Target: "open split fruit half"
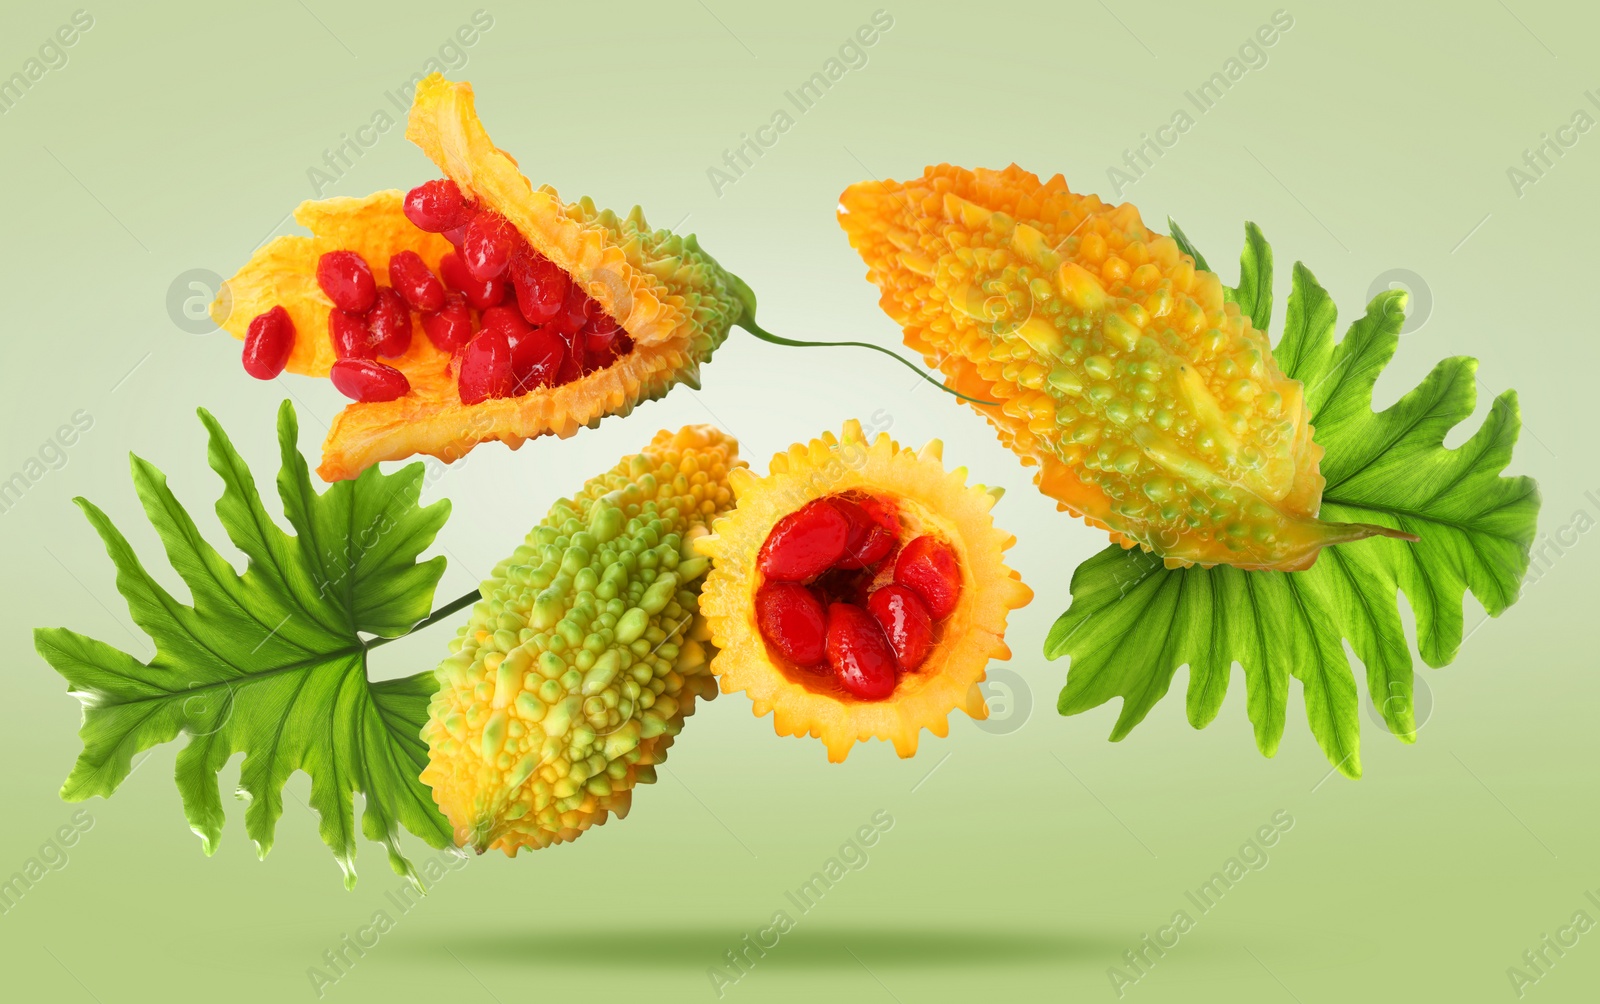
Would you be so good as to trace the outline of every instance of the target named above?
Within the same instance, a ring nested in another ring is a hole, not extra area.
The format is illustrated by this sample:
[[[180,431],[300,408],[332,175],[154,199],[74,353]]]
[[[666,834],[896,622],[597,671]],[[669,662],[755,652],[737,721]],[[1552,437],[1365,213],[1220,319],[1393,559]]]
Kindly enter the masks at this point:
[[[979,485],[967,485],[965,468],[945,471],[938,440],[918,451],[903,449],[883,433],[869,444],[859,423],[852,420],[839,438],[830,433],[774,456],[766,478],[738,468],[729,478],[738,505],[698,542],[699,551],[714,560],[699,605],[719,653],[711,664],[724,692],[747,691],[759,716],[772,712],[777,733],[820,737],[832,761],[843,761],[856,742],[875,737],[891,741],[902,758],[914,755],[922,728],[944,737],[950,711],[960,708],[979,720],[988,714],[979,686],[989,660],[1010,658],[1003,637],[1009,611],[1027,604],[1033,593],[1002,560],[1015,538],[994,526],[989,511],[998,496]]]
[[[750,290],[700,249],[695,238],[650,229],[637,206],[625,219],[584,200],[564,205],[550,186],[534,187],[510,156],[493,145],[476,114],[471,86],[432,75],[417,85],[406,133],[446,174],[405,193],[395,190],[301,204],[294,217],[312,236],[280,236],[258,250],[212,306],[214,320],[244,343],[243,364],[251,375],[268,380],[283,371],[329,378],[352,401],[331,425],[318,473],[328,481],[353,477],[377,461],[425,453],[453,462],[480,442],[497,439],[513,447],[547,433],[563,437],[664,394],[679,382],[698,384],[698,370],[740,318],[755,311]]]

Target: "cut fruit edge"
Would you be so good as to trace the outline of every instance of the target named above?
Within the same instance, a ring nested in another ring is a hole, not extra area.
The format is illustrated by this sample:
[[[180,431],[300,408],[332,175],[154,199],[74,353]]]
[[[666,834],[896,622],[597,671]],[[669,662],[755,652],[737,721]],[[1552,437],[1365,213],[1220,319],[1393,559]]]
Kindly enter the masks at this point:
[[[857,742],[875,738],[891,741],[901,758],[915,754],[922,728],[942,738],[948,734],[949,712],[958,709],[981,721],[989,712],[980,688],[989,661],[1011,657],[1003,638],[1009,611],[1029,603],[1033,593],[1004,562],[1003,553],[1015,543],[1015,537],[994,526],[990,511],[998,496],[981,485],[967,485],[967,469],[944,470],[941,443],[935,439],[919,451],[902,448],[882,432],[869,445],[858,421],[851,420],[838,438],[832,432],[774,456],[765,478],[742,469],[729,475],[738,505],[713,525],[713,532],[697,541],[698,551],[714,560],[699,606],[719,652],[711,667],[724,693],[747,692],[757,718],[772,712],[777,734],[821,738],[831,762],[842,762]],[[772,660],[756,620],[754,596],[763,579],[757,568],[757,555],[777,521],[812,500],[854,490],[892,496],[914,507],[920,518],[955,548],[963,570],[962,599],[944,623],[940,640],[919,669],[904,676],[889,699],[859,702],[804,685]]]
[[[554,188],[544,184],[535,189],[509,154],[494,145],[475,110],[474,91],[469,83],[447,81],[437,72],[418,83],[405,134],[465,193],[502,215],[545,257],[562,269],[641,345],[692,337],[697,321],[657,271],[673,274],[687,267],[681,258],[669,258],[644,268],[638,240],[626,242],[614,213],[596,212],[587,198],[570,206],[563,204]],[[649,231],[637,206],[630,219],[641,233]]]

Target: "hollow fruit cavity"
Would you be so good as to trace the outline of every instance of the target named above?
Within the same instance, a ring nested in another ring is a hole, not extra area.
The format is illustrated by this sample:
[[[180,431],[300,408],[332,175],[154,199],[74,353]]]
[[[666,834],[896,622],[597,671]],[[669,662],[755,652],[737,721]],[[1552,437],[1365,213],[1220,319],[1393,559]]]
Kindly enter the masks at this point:
[[[939,536],[910,531],[894,500],[858,490],[813,500],[776,522],[757,555],[757,568],[764,580],[756,594],[756,622],[769,651],[794,678],[815,686],[836,687],[859,701],[879,701],[891,696],[903,675],[918,671],[937,641],[944,620],[957,608],[963,575],[955,550]]]
[[[397,367],[381,362],[407,354],[418,326],[435,349],[450,356],[450,372],[463,405],[563,385],[619,362],[633,349],[632,337],[560,268],[539,253],[504,216],[471,200],[450,179],[438,179],[413,188],[404,199],[404,215],[420,230],[444,235],[455,248],[440,259],[437,273],[413,250],[398,251],[387,263],[388,286],[380,284],[372,264],[350,249],[323,253],[315,269],[318,286],[331,303],[326,331],[339,361],[330,375],[342,394],[362,402],[389,401],[411,392],[410,383]],[[253,319],[242,360],[250,375],[269,380],[281,373],[298,336],[280,305]]]

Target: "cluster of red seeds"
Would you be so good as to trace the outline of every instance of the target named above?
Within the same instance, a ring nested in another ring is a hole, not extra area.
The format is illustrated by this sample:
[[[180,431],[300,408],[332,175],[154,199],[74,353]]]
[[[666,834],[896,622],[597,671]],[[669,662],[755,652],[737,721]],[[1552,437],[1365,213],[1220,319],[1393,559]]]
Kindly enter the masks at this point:
[[[758,554],[757,563],[765,581],[756,594],[757,624],[766,641],[789,662],[804,669],[829,672],[836,683],[856,699],[881,700],[893,693],[901,674],[917,670],[931,650],[939,622],[954,612],[961,590],[961,568],[952,547],[938,537],[920,534],[901,546],[902,525],[894,503],[865,493],[852,492],[814,500],[777,522]]]
[[[388,401],[406,394],[411,386],[402,372],[377,360],[402,356],[412,344],[415,311],[425,334],[438,350],[453,355],[459,395],[464,404],[524,394],[537,388],[561,385],[614,363],[634,346],[626,332],[560,268],[541,255],[502,215],[469,201],[452,180],[427,181],[407,194],[403,208],[408,219],[421,230],[443,234],[456,249],[441,258],[438,277],[414,251],[397,252],[389,262],[389,286],[379,286],[367,261],[351,250],[324,253],[317,264],[317,283],[333,304],[327,327],[337,358],[329,374],[339,392],[358,401]],[[285,308],[277,305],[252,320],[244,343],[243,362],[248,373],[263,380],[276,377],[286,365],[297,334]]]

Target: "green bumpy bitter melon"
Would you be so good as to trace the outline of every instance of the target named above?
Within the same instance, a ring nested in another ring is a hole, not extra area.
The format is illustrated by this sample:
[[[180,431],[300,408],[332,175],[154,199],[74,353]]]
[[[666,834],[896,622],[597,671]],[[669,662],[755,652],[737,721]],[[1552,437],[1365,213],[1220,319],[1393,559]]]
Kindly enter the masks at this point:
[[[481,596],[436,673],[439,683],[422,735],[429,747],[429,764],[421,776],[454,828],[456,844],[479,851],[497,846],[508,854],[570,840],[612,815],[626,816],[635,785],[649,782],[698,698],[715,696],[708,632],[697,606],[708,559],[696,555],[693,544],[734,501],[726,478],[739,461],[735,441],[711,427],[689,426],[675,433],[662,431],[642,453],[625,458],[570,499],[557,500],[546,518],[481,586]]]

